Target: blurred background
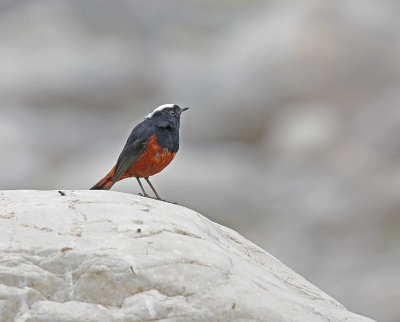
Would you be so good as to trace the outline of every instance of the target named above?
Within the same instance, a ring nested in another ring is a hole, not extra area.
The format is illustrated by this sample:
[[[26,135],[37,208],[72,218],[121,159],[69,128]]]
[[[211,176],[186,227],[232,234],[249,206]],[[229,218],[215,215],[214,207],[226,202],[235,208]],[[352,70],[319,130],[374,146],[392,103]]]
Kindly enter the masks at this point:
[[[184,1],[96,0],[74,1],[35,0],[1,0],[0,7],[0,189],[88,189],[108,172],[114,164],[132,128],[159,104],[174,103],[192,108],[182,116],[180,152],[170,166],[152,180],[161,196],[197,210],[212,220],[234,229],[275,256],[353,311],[381,321],[400,321],[400,2],[379,0],[217,1]],[[139,188],[134,179],[115,184],[113,190],[139,193]]]

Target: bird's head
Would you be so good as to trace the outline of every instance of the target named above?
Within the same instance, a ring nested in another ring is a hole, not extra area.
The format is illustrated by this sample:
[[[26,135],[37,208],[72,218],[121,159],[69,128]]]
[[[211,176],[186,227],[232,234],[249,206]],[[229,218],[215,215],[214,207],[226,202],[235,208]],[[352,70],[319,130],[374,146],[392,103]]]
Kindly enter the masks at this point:
[[[180,116],[182,112],[189,109],[190,108],[186,107],[182,108],[175,104],[165,104],[158,107],[149,114],[147,115],[145,119],[153,120],[153,121],[157,122],[162,126],[166,126],[166,124],[179,128],[180,120]]]

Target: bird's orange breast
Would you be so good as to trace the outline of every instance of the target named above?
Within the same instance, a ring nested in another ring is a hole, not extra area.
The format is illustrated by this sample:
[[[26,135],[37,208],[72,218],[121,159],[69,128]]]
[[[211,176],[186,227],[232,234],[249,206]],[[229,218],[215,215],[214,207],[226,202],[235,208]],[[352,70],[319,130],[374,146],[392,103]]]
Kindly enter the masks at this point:
[[[167,148],[163,148],[157,143],[155,135],[152,135],[147,143],[147,148],[145,151],[127,171],[120,177],[118,181],[130,177],[148,177],[153,175],[161,171],[171,162],[175,155],[175,153],[168,152]]]

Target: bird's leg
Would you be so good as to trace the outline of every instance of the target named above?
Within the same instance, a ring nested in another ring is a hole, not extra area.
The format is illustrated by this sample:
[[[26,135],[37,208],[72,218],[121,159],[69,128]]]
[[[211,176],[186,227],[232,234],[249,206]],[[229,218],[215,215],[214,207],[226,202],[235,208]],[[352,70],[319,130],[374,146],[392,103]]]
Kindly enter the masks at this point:
[[[144,189],[140,180],[139,177],[136,177],[137,180],[139,184],[142,191],[143,191],[143,195],[144,197],[148,197],[148,196]]]
[[[148,176],[147,178],[146,176],[145,179],[155,194],[157,198],[157,199],[162,200],[158,194],[149,180]]]

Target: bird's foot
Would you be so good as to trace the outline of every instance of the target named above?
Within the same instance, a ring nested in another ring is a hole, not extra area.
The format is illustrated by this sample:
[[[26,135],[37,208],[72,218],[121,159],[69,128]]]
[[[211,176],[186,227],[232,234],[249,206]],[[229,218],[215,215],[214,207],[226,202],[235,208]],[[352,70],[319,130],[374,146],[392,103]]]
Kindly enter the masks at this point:
[[[176,205],[180,205],[176,202],[174,202],[170,201],[155,197],[149,196],[151,195],[140,193],[138,193],[138,195],[144,197],[155,200],[161,201],[172,204]]]
[[[176,202],[164,200],[161,200],[163,201],[171,204],[178,205],[180,205]]]
[[[156,200],[162,201],[168,203],[176,205],[180,205],[176,202],[170,201],[162,199],[158,199],[154,198]]]

